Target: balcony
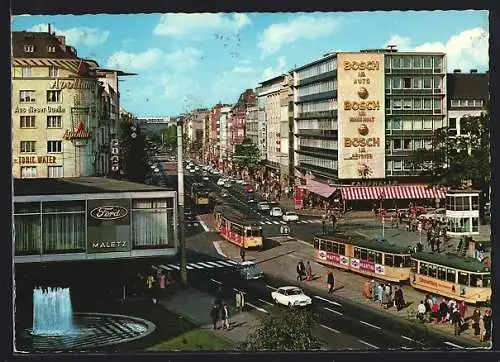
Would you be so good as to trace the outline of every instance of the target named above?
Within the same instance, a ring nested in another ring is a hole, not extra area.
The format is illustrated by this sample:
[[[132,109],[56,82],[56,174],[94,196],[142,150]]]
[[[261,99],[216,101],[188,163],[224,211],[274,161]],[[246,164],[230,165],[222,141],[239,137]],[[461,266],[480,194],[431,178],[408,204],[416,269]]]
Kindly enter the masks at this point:
[[[401,68],[393,68],[387,69],[386,67],[386,70],[385,70],[387,74],[400,75],[412,75],[412,74],[416,75],[429,74],[427,75],[438,74],[446,74],[444,73],[446,72],[439,68],[421,68],[417,69],[409,68],[411,69]]]
[[[297,87],[298,87],[313,83],[331,78],[335,78],[337,75],[337,71],[336,69],[329,72],[324,73],[314,76],[303,79],[297,81],[296,86]]]
[[[388,136],[388,138],[400,136],[413,137],[432,137],[435,131],[431,130],[386,130],[386,136]]]
[[[309,129],[299,129],[297,133],[295,133],[295,136],[300,137],[325,138],[328,139],[338,139],[338,134],[337,130],[331,130]]]
[[[296,119],[300,119],[321,118],[337,118],[338,113],[337,110],[329,110],[325,111],[316,111],[304,112],[298,113]]]
[[[320,148],[314,147],[300,146],[298,150],[295,151],[296,153],[319,157],[328,159],[337,160],[338,158],[338,150],[336,149],[330,149]]]
[[[400,88],[394,89],[385,89],[386,95],[399,96],[414,96],[427,95],[431,95],[436,94],[433,90],[432,88],[419,89],[407,88]],[[439,91],[442,93],[442,90]]]
[[[433,110],[423,109],[418,110],[412,109],[390,109],[386,108],[386,114],[399,115],[425,115],[442,114],[440,113],[434,113]]]
[[[333,91],[329,91],[318,93],[308,95],[300,96],[295,103],[306,102],[318,100],[328,99],[333,98],[337,98],[337,90],[331,90]]]
[[[312,171],[325,176],[329,178],[332,178],[337,179],[338,175],[338,170],[336,169],[332,169],[318,166],[304,162],[299,160],[299,165],[296,167],[304,171]]]

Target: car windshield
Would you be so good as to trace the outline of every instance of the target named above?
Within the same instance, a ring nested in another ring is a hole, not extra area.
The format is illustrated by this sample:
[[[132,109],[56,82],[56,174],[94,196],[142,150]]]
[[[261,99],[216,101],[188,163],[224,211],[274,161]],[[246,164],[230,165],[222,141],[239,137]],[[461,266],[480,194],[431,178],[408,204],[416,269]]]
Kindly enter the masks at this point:
[[[257,265],[253,264],[249,265],[247,265],[243,266],[243,270],[246,271],[252,272],[256,272],[260,271],[260,269]]]
[[[288,295],[300,295],[304,293],[299,289],[289,289],[287,292]]]

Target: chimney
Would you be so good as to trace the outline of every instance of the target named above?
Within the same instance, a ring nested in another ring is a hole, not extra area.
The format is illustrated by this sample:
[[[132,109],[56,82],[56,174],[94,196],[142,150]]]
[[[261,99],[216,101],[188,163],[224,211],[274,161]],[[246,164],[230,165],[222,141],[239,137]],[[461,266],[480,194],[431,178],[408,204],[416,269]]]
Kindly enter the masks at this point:
[[[65,36],[56,36],[56,37],[60,44],[63,48],[66,46],[65,41]]]
[[[459,69],[455,69],[454,68],[453,73],[461,73],[461,70]]]
[[[397,45],[393,44],[389,44],[388,43],[387,48],[389,51],[390,52],[397,52]]]
[[[51,25],[52,24],[48,23],[48,33],[51,34]]]
[[[470,73],[476,73],[479,71],[476,69],[472,69],[471,68]]]

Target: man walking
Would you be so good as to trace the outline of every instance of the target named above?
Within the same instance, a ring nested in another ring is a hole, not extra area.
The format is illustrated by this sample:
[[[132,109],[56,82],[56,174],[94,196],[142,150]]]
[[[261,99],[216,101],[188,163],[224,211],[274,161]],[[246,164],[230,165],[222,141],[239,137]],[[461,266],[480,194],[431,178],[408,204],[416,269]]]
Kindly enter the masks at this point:
[[[454,308],[451,316],[451,320],[454,327],[454,334],[455,336],[459,336],[461,332],[461,324],[462,320],[461,319],[460,314],[457,308]]]
[[[312,269],[311,265],[309,261],[307,261],[306,270],[307,279],[308,281],[312,280],[313,275],[312,274]]]
[[[335,284],[335,280],[334,277],[333,272],[330,271],[327,276],[327,279],[328,293],[332,293],[334,289]]]
[[[242,246],[240,249],[240,253],[241,261],[244,262],[245,260],[245,248]]]
[[[210,316],[212,319],[213,324],[213,328],[214,330],[217,329],[217,322],[219,314],[219,308],[217,302],[213,304],[213,305],[210,312]]]

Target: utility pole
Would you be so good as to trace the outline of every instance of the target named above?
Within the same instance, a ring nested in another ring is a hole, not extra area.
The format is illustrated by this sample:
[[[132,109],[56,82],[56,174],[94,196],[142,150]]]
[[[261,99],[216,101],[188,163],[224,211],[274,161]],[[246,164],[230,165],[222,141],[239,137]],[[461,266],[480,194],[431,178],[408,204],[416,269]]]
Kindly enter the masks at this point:
[[[183,286],[187,287],[187,267],[185,239],[184,220],[184,184],[183,161],[183,120],[181,119],[177,121],[177,142],[178,164],[178,230],[180,254],[180,269],[181,279]]]

